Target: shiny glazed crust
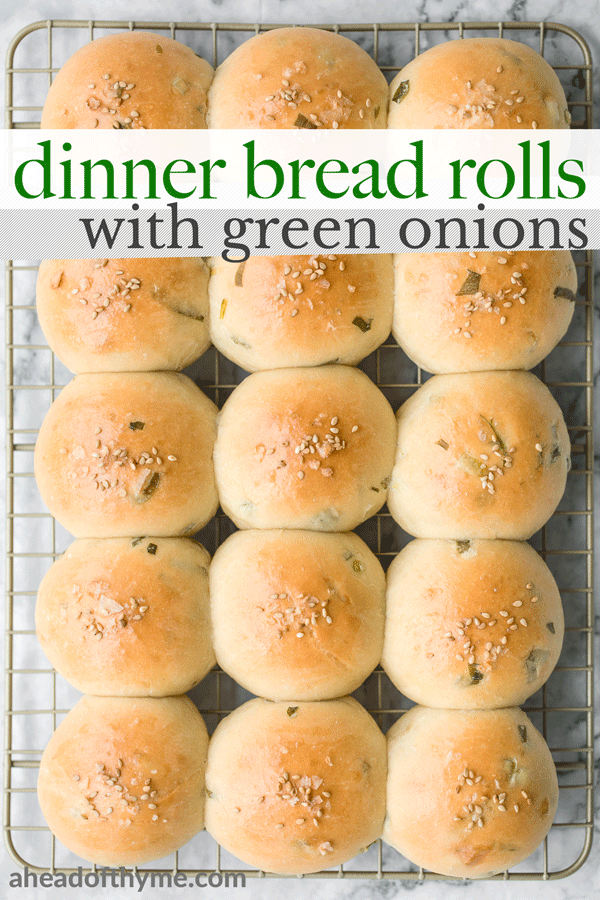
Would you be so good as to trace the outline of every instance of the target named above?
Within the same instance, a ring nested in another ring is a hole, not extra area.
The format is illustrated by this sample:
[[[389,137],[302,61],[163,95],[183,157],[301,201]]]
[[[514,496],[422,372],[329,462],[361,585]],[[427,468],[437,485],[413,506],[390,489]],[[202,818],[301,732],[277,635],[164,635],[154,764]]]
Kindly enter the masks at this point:
[[[329,363],[357,364],[385,340],[390,333],[394,286],[392,256],[387,254],[351,255],[322,254],[314,256],[298,255],[271,257],[250,257],[244,264],[229,263],[220,258],[211,261],[210,297],[212,340],[222,353],[248,371],[294,366],[311,366]]]
[[[471,878],[483,878],[518,864],[536,849],[550,829],[558,804],[558,787],[556,771],[548,746],[522,710],[516,708],[499,710],[443,710],[415,707],[401,717],[388,734],[388,753],[387,814],[382,838],[413,863],[444,875]]]
[[[316,703],[274,703],[256,698],[241,706],[221,722],[211,740],[207,770],[206,828],[212,836],[240,860],[264,870],[284,874],[312,873],[347,861],[381,835],[384,814],[386,767],[385,740],[371,716],[350,697]]]
[[[184,44],[161,35],[137,31],[128,31],[99,38],[79,49],[62,67],[53,80],[43,108],[41,124],[42,129],[145,128],[206,128],[207,95],[213,72],[212,67]]]
[[[218,549],[210,569],[211,607],[216,655],[220,666],[251,693],[271,699],[323,700],[344,695],[356,689],[379,663],[382,651],[385,595],[385,576],[378,560],[362,540],[353,534],[330,534],[302,531],[249,531],[235,533]]]
[[[418,537],[465,539],[480,538],[527,539],[549,519],[562,497],[570,464],[570,444],[562,413],[546,386],[529,372],[482,372],[465,374],[433,376],[398,411],[398,447],[388,500],[390,513],[406,531]]]
[[[568,128],[571,120],[563,88],[555,72],[539,53],[520,42],[496,38],[469,38],[444,42],[419,55],[402,69],[391,82],[388,128]]]
[[[40,265],[36,296],[37,310],[41,326],[51,348],[65,365],[74,372],[180,370],[198,358],[209,347],[208,308],[208,269],[202,259],[181,257],[160,259],[46,260]]]
[[[61,392],[42,423],[35,450],[35,475],[42,498],[55,518],[76,537],[165,536],[194,533],[211,518],[217,507],[217,496],[212,463],[212,454],[215,435],[216,407],[186,376],[174,373],[103,373],[77,376]]]
[[[371,57],[354,42],[340,35],[312,28],[299,28],[276,29],[251,38],[231,53],[217,69],[209,95],[208,127],[213,128],[386,128],[388,88],[385,78]]]
[[[362,372],[348,367],[335,365],[308,369],[283,369],[252,374],[236,388],[219,415],[217,441],[215,447],[215,470],[222,507],[238,526],[244,528],[266,528],[283,527],[325,531],[344,531],[355,527],[378,510],[386,500],[388,479],[392,469],[395,426],[393,413],[385,397]]]
[[[38,591],[36,606],[36,628],[41,645],[55,669],[80,691],[97,695],[126,696],[167,696],[181,694],[195,686],[215,663],[211,633],[208,588],[209,555],[201,545],[188,538],[148,538],[82,539],[73,543],[46,573]]]
[[[387,573],[386,629],[382,663],[388,675],[399,690],[411,699],[426,706],[449,708],[494,708],[520,705],[543,685],[556,665],[562,647],[564,623],[560,594],[550,571],[542,559],[528,544],[514,541],[463,541],[417,540],[407,545],[393,561]]]
[[[204,782],[208,737],[204,721],[188,697],[156,699],[152,698],[121,698],[84,696],[56,729],[42,756],[38,784],[38,796],[44,817],[58,840],[84,860],[108,866],[131,866],[159,859],[178,849],[203,828]]]
[[[396,282],[393,328],[394,337],[413,361],[427,371],[437,374],[485,370],[531,369],[547,356],[565,334],[573,317],[577,288],[577,275],[571,252],[563,251],[528,251],[408,254],[398,254],[394,257]]]

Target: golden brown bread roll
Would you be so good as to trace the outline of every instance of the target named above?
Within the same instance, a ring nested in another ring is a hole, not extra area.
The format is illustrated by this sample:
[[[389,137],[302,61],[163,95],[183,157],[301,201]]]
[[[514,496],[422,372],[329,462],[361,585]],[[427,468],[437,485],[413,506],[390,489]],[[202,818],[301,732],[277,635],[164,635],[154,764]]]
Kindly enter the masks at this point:
[[[185,538],[110,538],[75,541],[51,567],[41,582],[36,601],[36,629],[42,648],[58,672],[83,693],[117,696],[167,696],[181,694],[195,686],[215,663],[211,632],[208,587],[209,555],[199,543]]]
[[[417,540],[407,545],[393,561],[387,573],[386,626],[382,665],[398,689],[410,699],[427,706],[449,708],[494,708],[520,705],[544,684],[558,661],[564,635],[564,620],[560,594],[550,571],[542,559],[528,544],[514,541],[463,541]]]
[[[113,867],[137,865],[164,857],[178,849],[203,828],[204,782],[208,737],[202,717],[188,698],[121,698],[84,696],[59,725],[42,755],[38,783],[38,797],[42,811],[51,830],[66,847],[89,862]]]
[[[211,310],[211,331],[213,342],[224,355],[249,371],[296,366],[314,366],[328,363],[357,364],[384,341],[390,333],[394,285],[394,275],[391,256],[386,254],[364,254],[352,255],[320,254],[315,256],[295,255],[273,257],[252,256],[244,263],[232,264],[220,258],[212,260],[209,287]]]
[[[235,533],[219,547],[210,568],[211,613],[217,659],[220,667],[251,693],[271,699],[322,700],[345,695],[358,688],[380,662],[383,639],[385,592],[385,577],[379,561],[356,534],[328,534],[296,530],[266,531],[247,530]]]
[[[384,738],[371,716],[351,697],[314,703],[273,703],[259,698],[249,701],[222,720],[210,742],[206,779],[207,797],[205,814],[207,830],[225,849],[243,861],[262,870],[284,874],[300,874],[320,871],[347,861],[380,836],[385,812],[386,755]]]
[[[51,348],[65,365],[73,372],[180,370],[198,358],[209,347],[208,312],[208,270],[202,258],[171,258],[141,259],[45,260],[40,266],[37,284],[36,303],[41,327]]]
[[[41,123],[42,129],[103,128],[127,129],[148,128],[206,128],[207,93],[213,74],[212,67],[185,45],[162,35],[138,31],[128,31],[102,37],[84,46],[69,58],[54,78],[43,108]]]
[[[567,430],[561,410],[548,389],[531,372],[484,372],[433,376],[398,411],[398,447],[388,499],[390,513],[403,529],[418,537],[465,539],[527,539],[546,523],[556,508],[563,494],[570,462],[570,447]]]
[[[384,840],[415,864],[443,875],[468,878],[482,878],[502,871],[521,862],[536,849],[550,829],[558,805],[558,787],[556,770],[546,742],[522,710],[517,708],[496,710],[446,710],[415,707],[400,718],[388,733],[387,813],[383,834]]]
[[[405,254],[395,255],[396,290],[393,327],[394,337],[410,358],[425,370],[437,374],[457,372],[517,369],[531,369],[547,356],[565,334],[573,316],[577,286],[577,273],[570,251],[560,250],[535,252],[524,251]]]
[[[385,501],[392,464],[396,429],[393,412],[387,400],[366,375],[350,367],[334,365],[322,367],[276,370],[252,374],[235,389],[219,415],[214,461],[221,505],[239,528],[295,528],[325,531],[348,531],[378,511]]]
[[[371,57],[354,42],[340,35],[314,28],[299,27],[274,29],[250,38],[229,55],[217,69],[209,95],[208,127],[213,128],[386,128],[388,89],[385,78]]]
[[[174,373],[100,373],[76,376],[60,393],[42,423],[35,449],[35,475],[40,492],[51,513],[76,537],[134,537],[146,534],[158,536],[193,534],[209,520],[216,510],[218,504],[212,461],[217,408],[188,377]]]
[[[556,73],[540,54],[523,43],[499,38],[470,38],[448,41],[433,47],[416,57],[397,74],[391,83],[388,128],[568,128],[571,120],[562,86]]]

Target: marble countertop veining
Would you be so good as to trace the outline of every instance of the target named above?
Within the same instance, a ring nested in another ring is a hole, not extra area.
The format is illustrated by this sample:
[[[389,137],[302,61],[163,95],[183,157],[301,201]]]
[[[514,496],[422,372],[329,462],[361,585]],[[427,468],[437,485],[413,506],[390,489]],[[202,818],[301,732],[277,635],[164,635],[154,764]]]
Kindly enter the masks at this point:
[[[595,63],[595,119],[600,124],[600,0],[584,0],[576,4],[563,0],[402,0],[378,0],[377,4],[361,0],[349,5],[346,0],[172,0],[168,4],[152,0],[83,0],[0,0],[0,45],[3,59],[10,39],[26,24],[43,19],[119,19],[197,21],[332,23],[343,20],[354,22],[437,21],[553,21],[565,23],[580,31],[590,45]],[[286,900],[307,900],[317,890],[320,900],[373,900],[399,897],[412,890],[420,900],[452,900],[472,897],[483,900],[588,900],[600,894],[600,829],[597,823],[595,844],[588,862],[570,878],[549,882],[480,882],[464,883],[343,880],[307,881],[299,879],[277,880],[249,880],[241,896],[250,900],[269,900],[285,896]],[[36,900],[47,896],[64,900],[91,900],[104,894],[99,890],[72,890],[24,888],[14,893],[25,900]],[[0,893],[17,867],[4,851],[0,863]],[[175,897],[177,891],[157,888],[143,892],[153,900]],[[26,343],[35,339],[36,321],[32,313],[26,332],[21,336]],[[118,893],[126,900],[140,895],[135,887]],[[596,300],[596,349],[600,338],[599,304]],[[569,832],[563,831],[567,864],[574,858],[568,851]],[[237,896],[239,890],[220,888],[216,895]],[[600,272],[595,271],[596,298],[600,298]],[[595,472],[600,473],[600,446],[596,452]],[[596,823],[600,813],[600,796],[596,797]],[[600,697],[600,678],[597,674],[596,694]],[[597,744],[600,739],[600,722],[596,727]],[[597,639],[600,633],[600,621],[597,617]],[[595,381],[600,375],[596,361]],[[399,858],[389,847],[385,852]],[[596,763],[597,787],[600,767]],[[596,477],[596,495],[600,484]],[[35,360],[26,364],[35,367]]]

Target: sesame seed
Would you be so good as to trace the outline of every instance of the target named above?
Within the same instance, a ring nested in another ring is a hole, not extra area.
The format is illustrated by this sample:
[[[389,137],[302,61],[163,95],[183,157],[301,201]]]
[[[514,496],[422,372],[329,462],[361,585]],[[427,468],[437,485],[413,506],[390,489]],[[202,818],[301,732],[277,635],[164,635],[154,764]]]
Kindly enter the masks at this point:
[[[538,125],[537,121],[532,121],[532,127],[533,129],[537,129],[538,127]]]
[[[542,452],[543,450],[542,444],[536,443],[535,448],[538,452]]]
[[[503,72],[503,66],[501,65],[497,67],[496,72],[499,74]]]

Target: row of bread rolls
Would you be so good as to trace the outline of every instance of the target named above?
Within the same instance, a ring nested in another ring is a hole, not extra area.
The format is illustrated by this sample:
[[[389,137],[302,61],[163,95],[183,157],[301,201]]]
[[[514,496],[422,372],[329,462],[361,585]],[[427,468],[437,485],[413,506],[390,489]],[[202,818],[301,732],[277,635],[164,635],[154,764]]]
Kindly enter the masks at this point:
[[[126,32],[103,37],[79,49],[58,72],[50,88],[42,115],[42,128],[360,128],[569,128],[570,119],[564,91],[556,74],[540,54],[520,42],[495,38],[476,38],[448,41],[421,54],[401,70],[389,86],[373,59],[354,42],[338,34],[314,28],[280,28],[250,38],[229,55],[214,74],[211,66],[186,46],[174,40],[146,32]]]
[[[569,250],[416,254],[330,254],[251,257],[241,264],[212,259],[210,273],[202,258],[47,260],[40,265],[36,300],[40,324],[52,350],[72,372],[180,370],[198,358],[212,342],[228,358],[248,371],[337,363],[355,365],[383,343],[391,333],[410,358],[428,372],[436,374],[459,371],[531,369],[547,356],[566,333],[573,315],[578,276]]]
[[[52,566],[39,587],[36,609],[37,634],[44,652],[58,672],[83,693],[114,696],[166,696],[184,693],[201,681],[215,662],[244,689],[272,700],[324,700],[348,694],[357,689],[381,661],[392,682],[411,700],[437,708],[498,708],[521,704],[544,684],[557,662],[562,647],[564,624],[560,595],[547,565],[526,542],[414,540],[393,560],[386,579],[377,558],[356,534],[328,534],[287,530],[247,531],[232,534],[218,549],[211,565],[204,547],[186,538],[77,540]]]
[[[175,373],[114,373],[77,376],[63,389],[44,419],[35,448],[35,473],[41,495],[54,517],[76,537],[170,536],[194,534],[214,515],[218,503],[239,528],[290,528],[340,532],[353,529],[388,503],[391,514],[406,532],[418,537],[527,539],[545,524],[563,496],[570,459],[568,432],[560,409],[547,387],[528,372],[487,372],[434,376],[401,406],[396,419],[386,397],[363,372],[350,367],[336,366],[276,370],[251,374],[235,389],[220,412],[187,376]]]
[[[38,785],[39,802],[52,831],[65,846],[92,863],[111,867],[142,864],[172,854],[204,827],[223,847],[239,859],[262,870],[282,874],[305,874],[343,864],[380,837],[417,865],[448,875],[478,879],[502,871],[526,858],[547,834],[558,804],[557,772],[544,739],[521,710],[434,710],[419,706],[404,714],[389,731],[387,741],[369,714],[353,699],[291,704],[252,699],[223,719],[209,743],[202,717],[187,698],[139,699],[84,697],[59,725],[42,756]]]

